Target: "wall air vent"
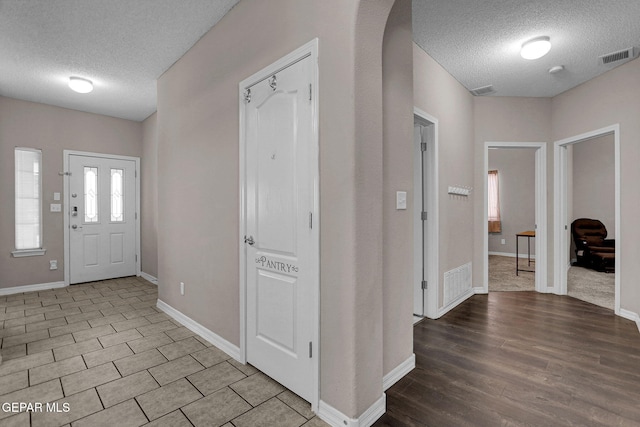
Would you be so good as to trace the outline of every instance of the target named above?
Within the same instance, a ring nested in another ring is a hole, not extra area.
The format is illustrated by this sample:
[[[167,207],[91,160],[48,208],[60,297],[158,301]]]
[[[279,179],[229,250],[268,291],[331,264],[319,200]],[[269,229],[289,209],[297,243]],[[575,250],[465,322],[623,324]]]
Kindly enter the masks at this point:
[[[632,47],[627,49],[612,53],[604,55],[599,57],[599,65],[606,65],[619,62],[627,61],[634,58],[638,55],[638,49]]]
[[[480,87],[470,90],[471,93],[475,96],[483,96],[492,94],[496,92],[492,85],[488,85],[486,86]]]

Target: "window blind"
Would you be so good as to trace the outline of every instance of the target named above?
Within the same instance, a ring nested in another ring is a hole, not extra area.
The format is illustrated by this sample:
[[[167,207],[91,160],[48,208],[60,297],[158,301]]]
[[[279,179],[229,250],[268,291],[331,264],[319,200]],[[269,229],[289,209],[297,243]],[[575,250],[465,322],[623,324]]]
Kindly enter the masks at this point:
[[[15,148],[15,245],[17,250],[40,249],[42,245],[41,172],[41,150],[26,148]]]

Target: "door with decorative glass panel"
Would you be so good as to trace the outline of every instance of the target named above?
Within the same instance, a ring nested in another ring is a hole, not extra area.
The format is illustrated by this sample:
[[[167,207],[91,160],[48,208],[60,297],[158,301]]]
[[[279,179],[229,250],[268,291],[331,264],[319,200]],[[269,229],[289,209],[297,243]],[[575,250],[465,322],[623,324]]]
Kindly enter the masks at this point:
[[[136,275],[137,270],[136,247],[136,164],[134,160],[78,155],[69,155],[69,186],[67,195],[69,221],[69,272],[70,284],[101,280]]]

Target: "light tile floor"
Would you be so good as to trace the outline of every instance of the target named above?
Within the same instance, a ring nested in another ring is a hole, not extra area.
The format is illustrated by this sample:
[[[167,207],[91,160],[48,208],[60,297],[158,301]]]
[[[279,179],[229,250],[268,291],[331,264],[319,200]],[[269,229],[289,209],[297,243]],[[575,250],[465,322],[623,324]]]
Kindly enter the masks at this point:
[[[327,425],[312,414],[308,403],[249,365],[242,365],[156,308],[157,287],[142,278],[130,277],[39,292],[30,292],[0,297],[0,340],[3,359],[0,370],[0,426],[120,426],[194,426],[198,427],[293,426],[318,427]],[[33,412],[13,412],[10,403],[31,403]]]

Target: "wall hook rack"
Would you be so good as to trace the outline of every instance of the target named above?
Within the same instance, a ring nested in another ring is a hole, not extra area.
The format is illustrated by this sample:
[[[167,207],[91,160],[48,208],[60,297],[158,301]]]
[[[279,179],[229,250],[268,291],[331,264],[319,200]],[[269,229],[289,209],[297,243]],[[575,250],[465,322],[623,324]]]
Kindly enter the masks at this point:
[[[449,194],[462,196],[468,197],[474,189],[472,187],[462,186],[449,186],[448,188],[448,192]]]

